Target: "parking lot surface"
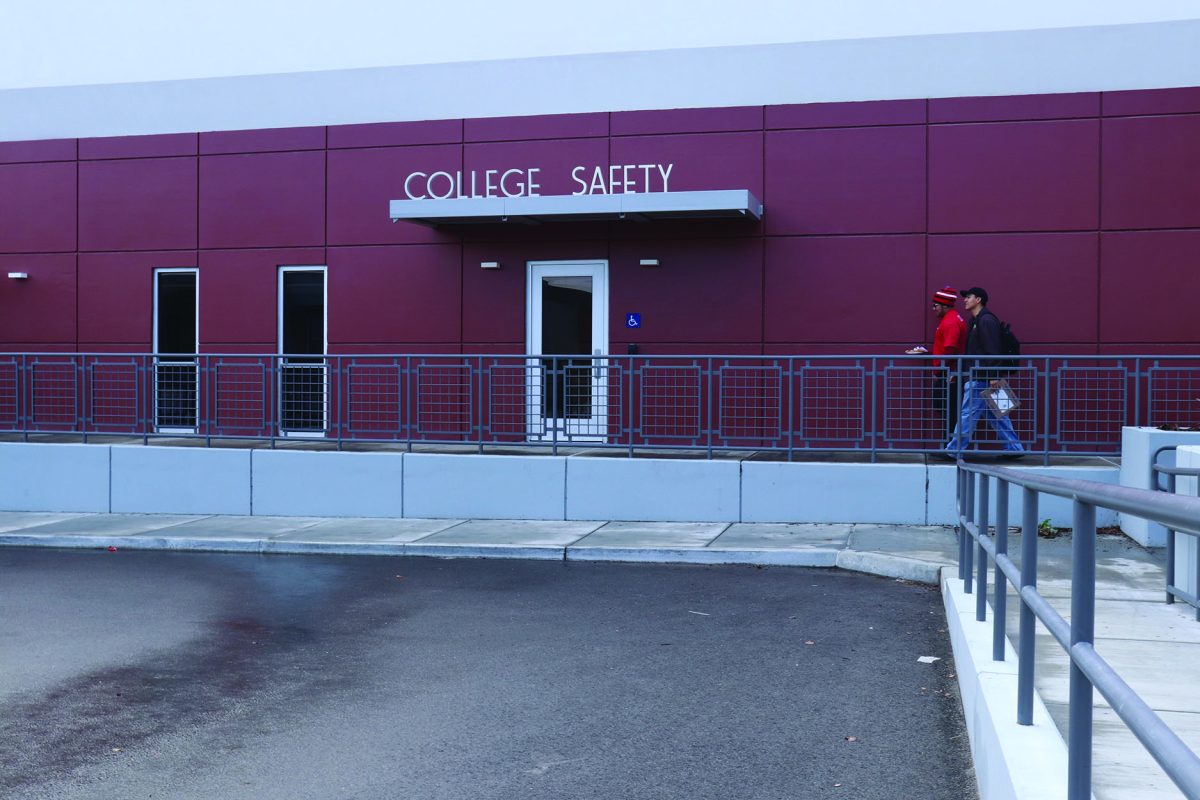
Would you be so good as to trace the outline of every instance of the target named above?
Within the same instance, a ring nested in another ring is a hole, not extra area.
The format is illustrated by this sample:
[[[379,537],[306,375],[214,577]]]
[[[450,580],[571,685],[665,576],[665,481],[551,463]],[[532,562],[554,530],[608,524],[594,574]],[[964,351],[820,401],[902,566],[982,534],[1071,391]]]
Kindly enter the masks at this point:
[[[9,549],[0,555],[0,795],[11,798],[534,798],[971,798],[975,789],[940,597],[934,588],[846,572],[792,567],[698,566],[411,558],[31,550]]]

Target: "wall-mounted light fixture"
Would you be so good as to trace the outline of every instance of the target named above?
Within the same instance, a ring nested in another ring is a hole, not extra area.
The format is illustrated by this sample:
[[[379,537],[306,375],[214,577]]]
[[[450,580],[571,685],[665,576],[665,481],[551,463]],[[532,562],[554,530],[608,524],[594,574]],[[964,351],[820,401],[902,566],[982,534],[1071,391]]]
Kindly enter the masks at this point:
[[[501,264],[496,261],[485,261],[480,263],[480,269],[501,269]]]
[[[8,272],[6,276],[10,279],[23,280],[28,279],[28,272]]]
[[[638,264],[643,267],[659,267],[660,263],[659,259],[655,258],[650,259],[641,259]]]

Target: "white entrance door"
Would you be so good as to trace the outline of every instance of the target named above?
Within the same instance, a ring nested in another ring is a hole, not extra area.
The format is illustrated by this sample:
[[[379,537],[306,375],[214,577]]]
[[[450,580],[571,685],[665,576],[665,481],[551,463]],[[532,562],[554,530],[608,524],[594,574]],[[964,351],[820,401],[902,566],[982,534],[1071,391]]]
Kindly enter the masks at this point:
[[[528,263],[527,296],[527,340],[530,357],[528,368],[527,418],[530,439],[537,440],[601,441],[607,436],[608,338],[607,261],[544,261]]]

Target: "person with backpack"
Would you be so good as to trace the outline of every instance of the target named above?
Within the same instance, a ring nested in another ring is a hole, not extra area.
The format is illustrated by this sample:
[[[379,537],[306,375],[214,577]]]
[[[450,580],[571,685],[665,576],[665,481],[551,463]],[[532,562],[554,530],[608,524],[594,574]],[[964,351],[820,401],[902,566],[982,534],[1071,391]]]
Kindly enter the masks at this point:
[[[971,436],[980,416],[986,414],[990,424],[1000,437],[1008,457],[1019,458],[1025,451],[1008,417],[990,413],[982,394],[987,388],[998,388],[1005,372],[1005,365],[995,358],[979,360],[965,359],[962,367],[969,377],[963,386],[962,405],[958,425],[944,449],[954,454],[969,447]],[[1014,347],[1005,347],[1005,327],[993,312],[987,309],[988,295],[986,289],[976,286],[959,292],[964,301],[964,308],[971,316],[967,330],[965,354],[992,357],[1004,355]]]

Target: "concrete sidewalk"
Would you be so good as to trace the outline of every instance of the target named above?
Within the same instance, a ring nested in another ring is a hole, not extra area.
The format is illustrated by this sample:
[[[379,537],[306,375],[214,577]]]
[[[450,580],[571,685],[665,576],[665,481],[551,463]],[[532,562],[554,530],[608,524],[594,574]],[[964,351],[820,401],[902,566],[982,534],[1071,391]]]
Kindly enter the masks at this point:
[[[82,548],[156,549],[301,554],[305,553],[453,557],[479,557],[707,564],[737,564],[838,567],[936,585],[939,568],[952,563],[956,550],[952,531],[945,528],[839,524],[774,524],[497,520],[393,519],[0,512],[0,545]]]
[[[557,560],[835,567],[942,586],[983,797],[1063,798],[1066,782],[1065,734],[1068,663],[1065,653],[1040,625],[1037,643],[1039,714],[1032,729],[1015,724],[1015,657],[1011,651],[1005,662],[991,662],[991,621],[975,622],[974,595],[964,595],[954,565],[958,548],[951,528],[848,524],[781,524],[379,519],[4,512],[0,514],[0,546],[185,550],[294,554],[313,553],[445,557],[527,558]],[[1162,554],[1145,550],[1124,536],[1100,536],[1097,545],[1097,650],[1196,752],[1200,752],[1200,682],[1196,681],[1200,652],[1200,627],[1190,606],[1164,604]],[[1097,693],[1095,700],[1094,793],[1099,800],[1182,797]],[[1039,589],[1069,619],[1070,539],[1065,537],[1039,542]],[[1008,638],[1016,642],[1018,600],[1010,591]],[[1013,535],[1009,552],[1019,556],[1019,535]],[[1012,697],[1001,691],[1011,682]]]

